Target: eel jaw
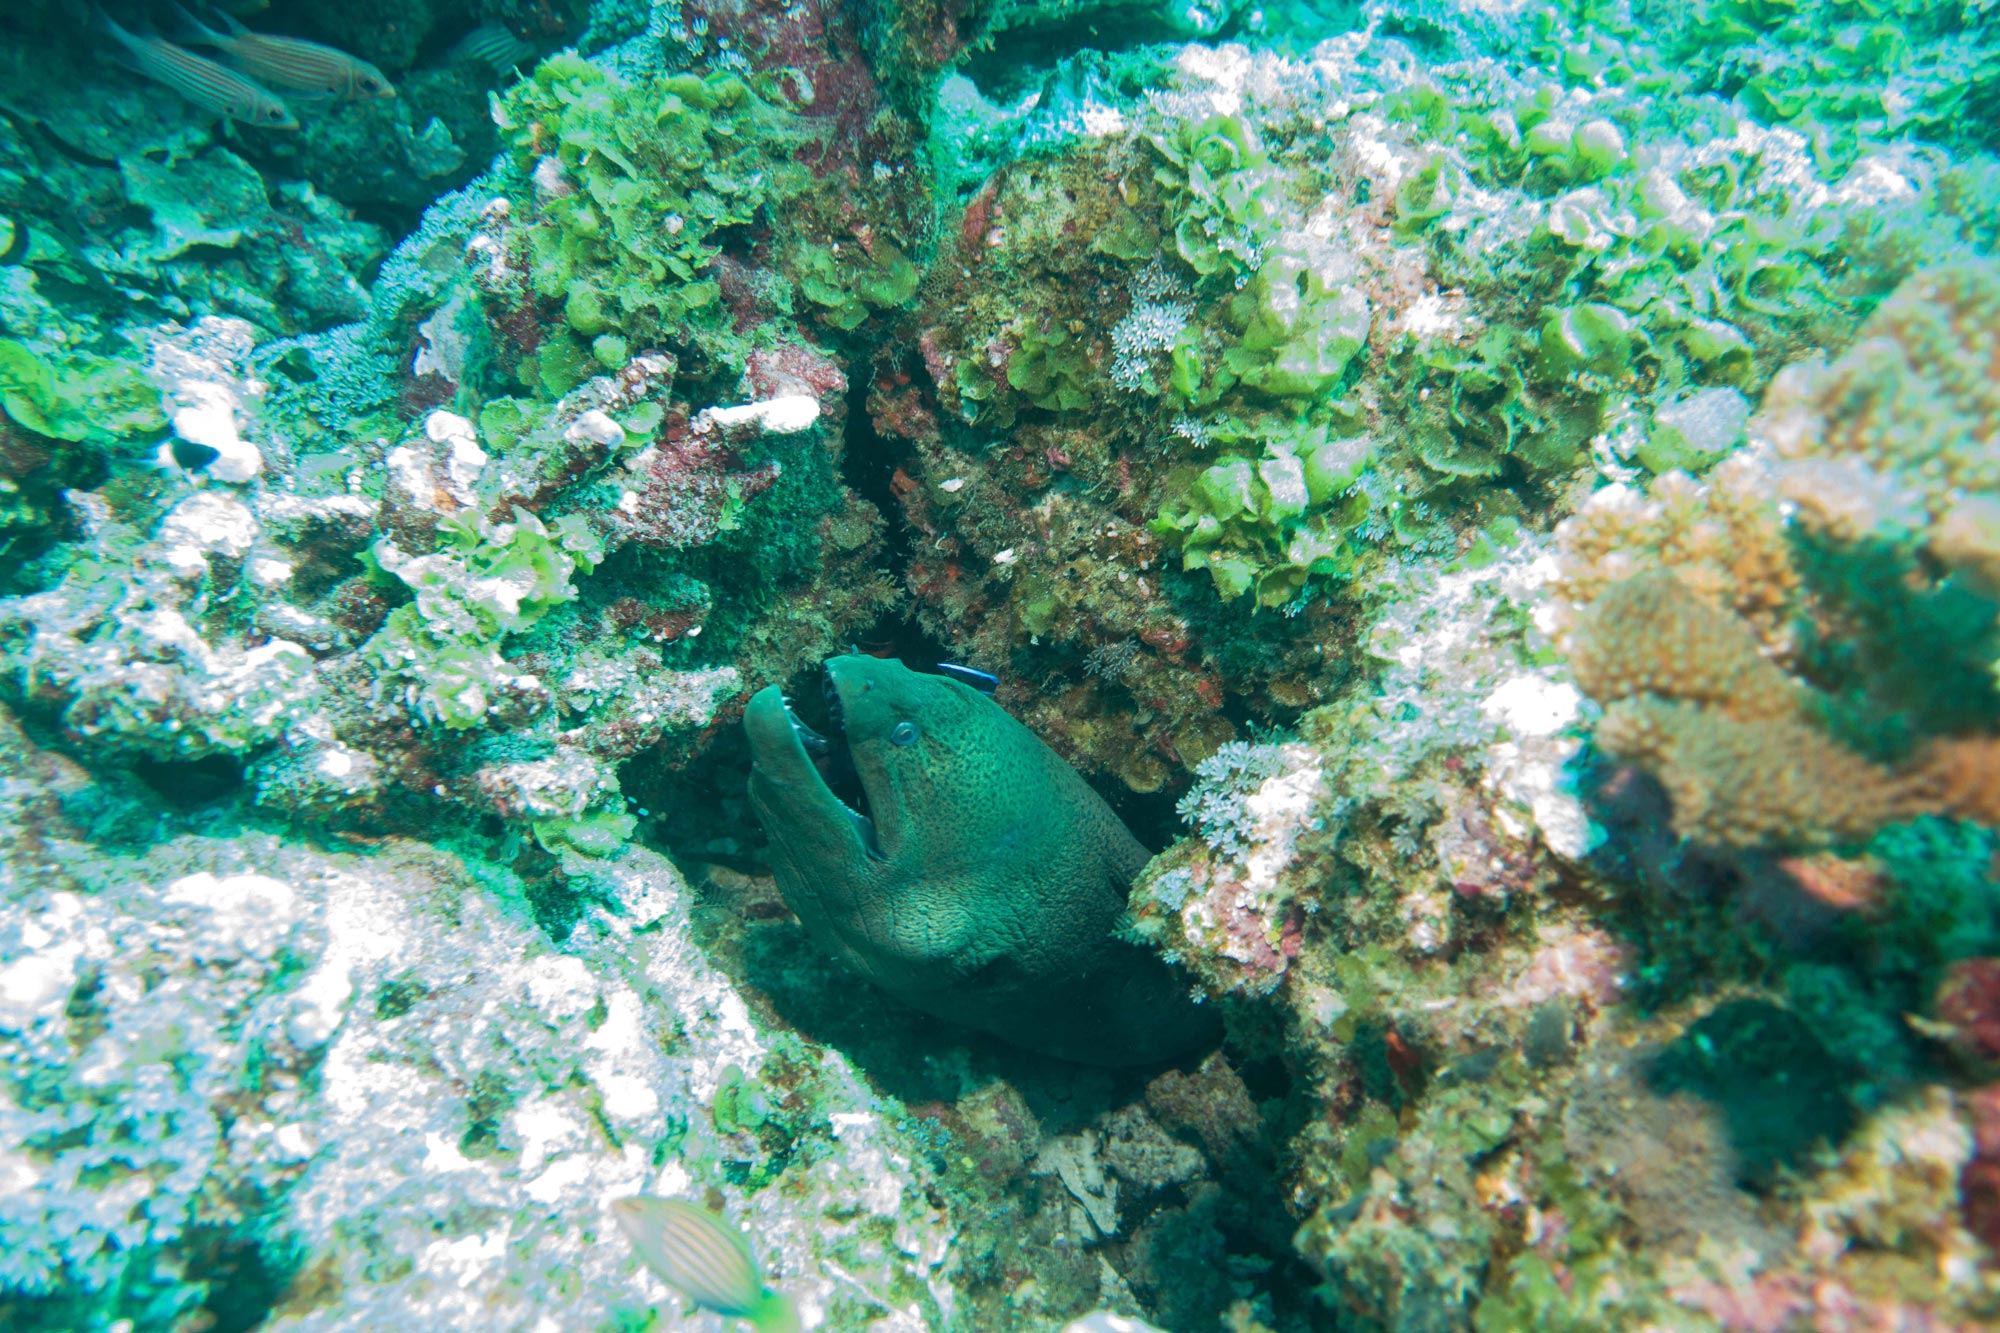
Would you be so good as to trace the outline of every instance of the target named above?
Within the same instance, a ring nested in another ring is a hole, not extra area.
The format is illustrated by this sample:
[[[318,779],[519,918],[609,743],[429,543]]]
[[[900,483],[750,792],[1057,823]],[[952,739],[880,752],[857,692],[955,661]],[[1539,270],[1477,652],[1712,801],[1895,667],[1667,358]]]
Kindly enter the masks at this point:
[[[873,820],[841,798],[827,780],[826,769],[838,762],[847,762],[844,744],[838,745],[801,720],[775,685],[759,692],[745,708],[744,718],[753,754],[752,796],[766,817],[767,826],[800,813],[813,813],[850,832],[870,860],[886,860]]]

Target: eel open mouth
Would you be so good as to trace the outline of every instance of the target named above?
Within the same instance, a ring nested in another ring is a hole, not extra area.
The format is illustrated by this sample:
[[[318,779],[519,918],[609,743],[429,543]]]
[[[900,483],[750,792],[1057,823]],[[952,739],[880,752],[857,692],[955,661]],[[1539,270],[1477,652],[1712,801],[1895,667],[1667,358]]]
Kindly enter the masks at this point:
[[[846,733],[844,712],[832,671],[821,668],[821,695],[828,735],[816,730],[800,716],[789,698],[784,701],[786,717],[824,786],[848,811],[869,854],[877,860],[886,859],[872,815],[867,792],[855,766]]]

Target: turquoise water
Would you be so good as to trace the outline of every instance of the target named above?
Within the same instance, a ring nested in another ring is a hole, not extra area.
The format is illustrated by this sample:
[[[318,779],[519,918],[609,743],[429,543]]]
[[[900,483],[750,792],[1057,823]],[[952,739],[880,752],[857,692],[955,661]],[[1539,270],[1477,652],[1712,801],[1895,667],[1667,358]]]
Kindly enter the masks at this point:
[[[0,15],[0,1324],[11,1330],[998,1330],[1972,1329],[2000,1322],[2000,9],[1910,2],[1191,4],[417,0],[405,5],[32,0]]]

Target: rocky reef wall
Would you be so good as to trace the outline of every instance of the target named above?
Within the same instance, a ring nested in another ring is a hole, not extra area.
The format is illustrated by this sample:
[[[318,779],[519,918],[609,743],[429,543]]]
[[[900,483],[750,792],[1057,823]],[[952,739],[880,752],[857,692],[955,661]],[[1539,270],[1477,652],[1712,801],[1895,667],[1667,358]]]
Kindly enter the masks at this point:
[[[2000,11],[1974,2],[1162,4],[475,0],[330,7],[275,3],[238,20],[371,62],[395,97],[298,99],[298,129],[259,128],[125,68],[85,7],[36,2],[0,16],[0,1281],[0,1322],[23,1329],[724,1328],[639,1265],[607,1206],[635,1191],[691,1198],[741,1224],[809,1327],[903,1329],[1385,1330],[1978,1328],[2000,1320],[2000,124]],[[809,700],[820,660],[853,648],[991,673],[997,700],[1088,778],[1153,852],[1117,931],[1181,967],[1228,1036],[1178,1067],[1113,1073],[1039,1060],[908,1012],[819,955],[775,890],[744,795],[743,702],[773,682]]]

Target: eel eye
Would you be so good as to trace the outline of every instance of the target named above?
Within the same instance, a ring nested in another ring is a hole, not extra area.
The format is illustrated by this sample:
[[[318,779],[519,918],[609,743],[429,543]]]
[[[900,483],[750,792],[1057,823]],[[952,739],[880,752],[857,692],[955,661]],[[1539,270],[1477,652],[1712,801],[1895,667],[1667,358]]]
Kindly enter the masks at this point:
[[[919,729],[914,722],[905,720],[897,723],[889,732],[889,740],[896,746],[905,747],[915,743],[919,735]]]

